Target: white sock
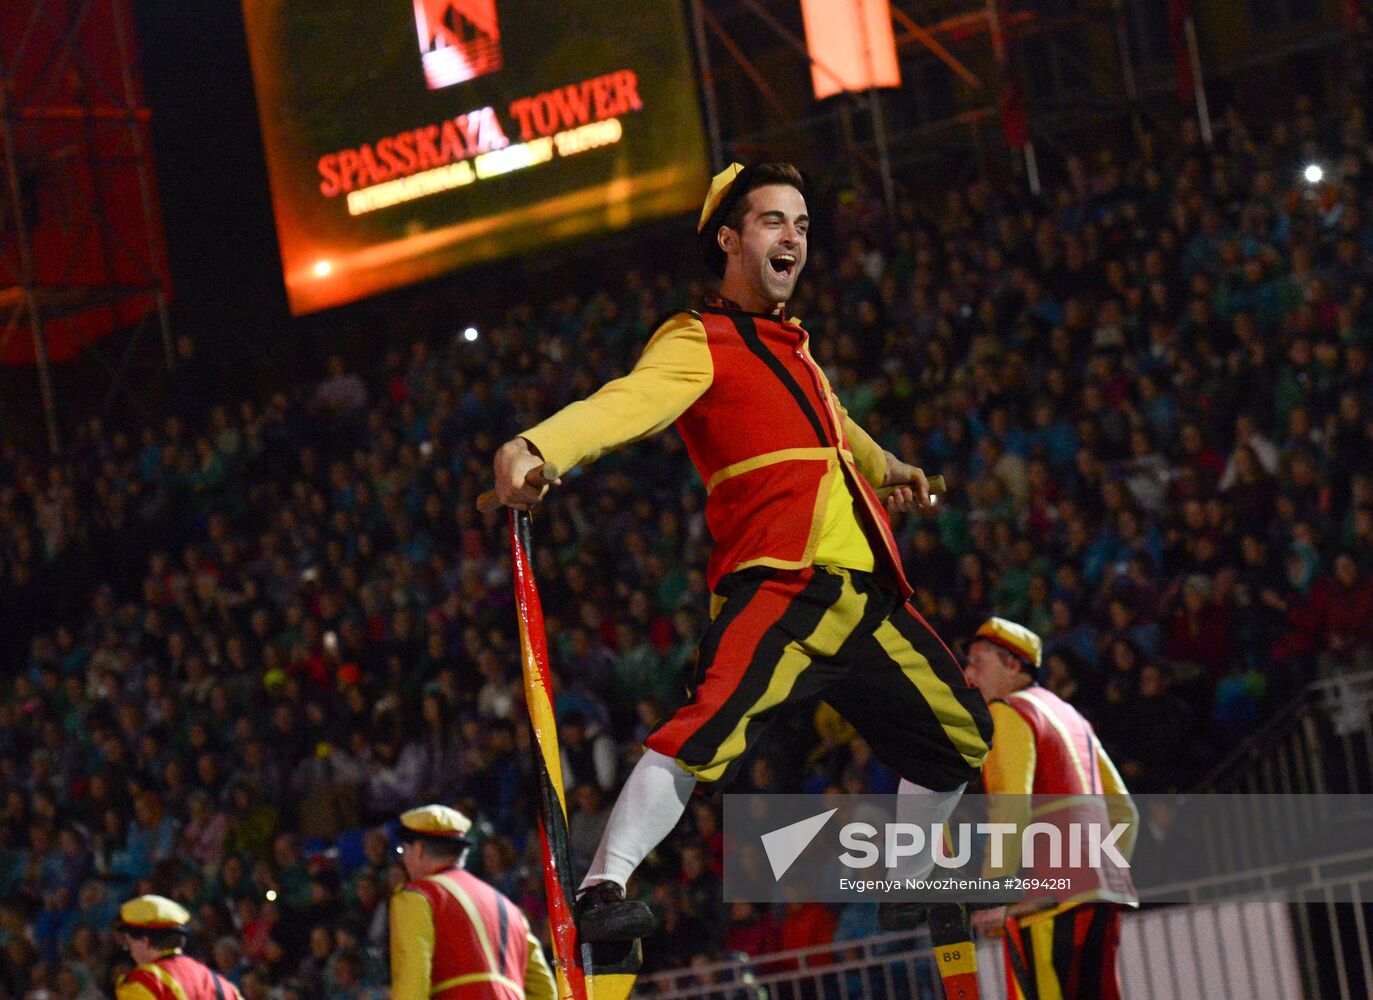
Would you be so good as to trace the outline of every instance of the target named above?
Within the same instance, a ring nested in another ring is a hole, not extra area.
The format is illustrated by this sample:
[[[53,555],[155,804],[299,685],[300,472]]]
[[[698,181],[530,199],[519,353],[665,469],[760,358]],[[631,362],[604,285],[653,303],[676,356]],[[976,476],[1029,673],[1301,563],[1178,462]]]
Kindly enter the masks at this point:
[[[612,881],[624,887],[639,864],[673,829],[684,812],[697,780],[677,764],[674,759],[647,748],[625,784],[612,810],[607,826],[581,888],[603,881]]]
[[[902,778],[898,787],[897,816],[898,822],[915,824],[924,831],[926,838],[925,849],[918,854],[902,861],[898,877],[919,879],[927,877],[934,868],[934,844],[930,836],[932,827],[942,828],[952,814],[966,787],[965,783],[950,791],[938,792]]]

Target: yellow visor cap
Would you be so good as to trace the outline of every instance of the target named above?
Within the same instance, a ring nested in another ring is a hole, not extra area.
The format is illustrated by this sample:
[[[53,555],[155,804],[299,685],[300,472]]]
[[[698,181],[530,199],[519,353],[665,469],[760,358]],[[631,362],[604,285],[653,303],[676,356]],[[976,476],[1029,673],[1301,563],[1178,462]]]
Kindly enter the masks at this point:
[[[722,171],[714,176],[704,203],[698,224],[698,232],[703,231],[710,218],[723,202],[733,184],[741,172],[745,169],[744,165],[736,162],[731,164]]]
[[[1042,641],[1038,635],[1024,626],[1003,618],[991,617],[978,628],[973,641],[988,641],[1000,646],[1029,663],[1037,670],[1041,666],[1042,650]]]
[[[463,839],[471,827],[471,820],[461,812],[450,807],[437,804],[428,804],[407,811],[400,816],[401,825],[407,830],[430,837]]]
[[[190,923],[190,914],[184,907],[172,900],[162,896],[149,894],[137,897],[122,904],[119,909],[119,920],[126,927],[155,930],[159,929],[182,928]]]

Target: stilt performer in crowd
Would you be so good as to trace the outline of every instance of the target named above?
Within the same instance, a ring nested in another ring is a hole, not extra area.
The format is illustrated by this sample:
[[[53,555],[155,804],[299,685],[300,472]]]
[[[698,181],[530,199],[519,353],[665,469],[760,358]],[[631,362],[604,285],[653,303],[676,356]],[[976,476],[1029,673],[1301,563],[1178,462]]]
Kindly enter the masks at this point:
[[[978,629],[969,647],[967,675],[989,704],[995,727],[995,748],[987,759],[983,775],[985,791],[991,796],[1006,795],[1004,808],[992,807],[993,818],[1022,828],[1030,822],[1049,821],[1072,837],[1085,821],[1129,825],[1119,845],[1126,858],[1132,852],[1138,815],[1121,777],[1090,725],[1076,709],[1036,683],[1042,655],[1040,637],[1017,623],[993,617]],[[1069,876],[1072,888],[1053,892],[1057,905],[1022,907],[1029,915],[1017,917],[1005,907],[978,911],[972,919],[983,934],[1005,934],[1007,994],[1011,1000],[1120,1000],[1117,960],[1122,908],[1139,905],[1128,870],[1108,865],[1041,872],[1045,883]],[[987,870],[989,877],[1016,873],[1020,858],[1014,850],[1001,871]]]
[[[715,546],[707,571],[714,607],[686,704],[648,736],[645,753],[625,783],[576,902],[578,926],[583,941],[629,940],[650,934],[654,920],[646,904],[625,899],[625,887],[638,865],[675,827],[697,782],[727,778],[772,714],[788,704],[820,695],[842,714],[901,777],[901,792],[921,798],[918,812],[932,823],[945,820],[988,753],[992,722],[986,706],[940,638],[907,602],[911,593],[878,488],[895,487],[887,501],[893,509],[929,511],[932,502],[925,473],[886,452],[848,416],[810,353],[805,329],[783,310],[806,263],[809,220],[802,176],[789,164],[768,163],[745,167],[734,164],[714,178],[701,214],[698,237],[708,265],[722,280],[719,295],[697,312],[679,312],[659,326],[632,372],[505,443],[494,457],[496,493],[504,504],[524,511],[541,500],[540,469],[545,465],[564,471],[675,425],[707,489],[706,517]]]

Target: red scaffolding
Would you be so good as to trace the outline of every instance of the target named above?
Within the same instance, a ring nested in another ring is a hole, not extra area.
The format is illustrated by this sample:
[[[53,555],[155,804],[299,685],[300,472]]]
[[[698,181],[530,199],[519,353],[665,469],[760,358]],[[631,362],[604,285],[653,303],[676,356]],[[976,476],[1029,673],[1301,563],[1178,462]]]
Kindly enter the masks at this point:
[[[0,6],[0,260],[0,363],[35,367],[49,446],[55,453],[61,444],[51,364],[93,354],[110,376],[109,400],[119,391],[140,340],[160,333],[162,364],[171,365],[166,256],[155,191],[147,112],[143,104],[130,16],[122,0],[29,0]],[[116,331],[128,334],[120,359],[109,358],[100,343]]]

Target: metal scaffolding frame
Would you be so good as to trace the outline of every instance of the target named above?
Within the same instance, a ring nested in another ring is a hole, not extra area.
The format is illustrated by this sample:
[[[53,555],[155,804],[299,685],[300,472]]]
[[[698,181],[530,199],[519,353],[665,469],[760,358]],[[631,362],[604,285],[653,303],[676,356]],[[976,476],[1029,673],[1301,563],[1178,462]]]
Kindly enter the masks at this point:
[[[954,110],[901,123],[883,122],[883,107],[898,109],[901,94],[877,91],[834,98],[801,114],[783,114],[784,87],[765,71],[768,55],[759,51],[757,29],[766,27],[772,49],[806,57],[795,36],[776,24],[785,6],[777,0],[691,0],[713,155],[718,166],[732,155],[758,156],[821,136],[821,143],[846,145],[850,163],[885,183],[891,169],[930,162],[957,149],[967,170],[986,171],[988,146],[1004,146],[997,127],[1008,86],[1026,77],[1021,93],[1026,106],[1029,143],[1006,153],[1011,166],[1033,191],[1036,171],[1035,142],[1062,153],[1062,133],[1117,121],[1127,124],[1137,143],[1146,141],[1147,124],[1160,124],[1175,101],[1177,71],[1174,63],[1140,63],[1136,21],[1151,0],[1087,0],[1070,8],[1032,10],[1000,0],[890,0],[896,41],[905,69],[919,63],[947,71],[956,96]],[[1190,110],[1205,124],[1207,77],[1232,74],[1248,62],[1278,60],[1294,52],[1349,44],[1351,39],[1320,19],[1288,43],[1256,46],[1242,58],[1207,58],[1207,39],[1189,17],[1184,26],[1185,55],[1191,68]],[[730,131],[719,121],[719,108],[727,103],[716,92],[727,74],[759,95],[777,125]],[[870,121],[866,136],[856,136],[857,128]],[[1029,81],[1030,69],[1039,70],[1039,80]],[[744,37],[753,32],[754,46]]]
[[[139,343],[154,326],[160,334],[162,361],[170,372],[173,363],[165,247],[154,194],[154,177],[147,127],[150,113],[140,103],[130,20],[122,0],[26,0],[23,31],[0,38],[0,156],[3,160],[3,209],[0,213],[0,360],[14,337],[25,332],[31,337],[48,446],[55,455],[60,448],[57,400],[53,384],[48,332],[53,323],[99,310],[114,310],[137,298],[150,298],[154,306],[135,324],[120,358],[109,358],[98,342],[79,345],[109,376],[106,410],[120,391]],[[58,259],[37,257],[34,198],[50,186],[63,184],[64,221],[71,236]],[[111,177],[120,169],[134,171],[140,204],[136,240],[120,230],[108,216]],[[78,265],[98,261],[99,280],[77,279]],[[97,15],[114,26],[108,33],[89,30]]]
[[[748,152],[754,145],[766,145],[783,132],[827,128],[836,124],[853,162],[865,166],[878,177],[889,208],[893,201],[892,148],[915,138],[911,131],[889,133],[881,93],[875,89],[839,98],[832,107],[789,121],[780,128],[723,138],[718,113],[719,102],[708,39],[712,37],[774,112],[787,117],[772,83],[704,0],[692,0],[692,12],[712,157],[718,168],[727,157],[726,147]],[[1003,0],[963,0],[935,5],[942,8],[924,23],[893,0],[891,10],[898,50],[922,49],[943,64],[983,105],[957,116],[957,123],[974,126],[998,113],[998,89],[1011,68],[1010,33],[1023,33],[1037,24],[1035,16],[1021,11],[1004,17]],[[783,23],[765,0],[736,0],[734,7],[747,13],[786,49],[810,65],[814,62],[803,39]],[[984,36],[995,59],[990,71],[978,74],[939,37],[967,40]],[[855,139],[855,112],[868,119],[872,137],[870,143]],[[1033,146],[1025,152],[1033,174]]]

